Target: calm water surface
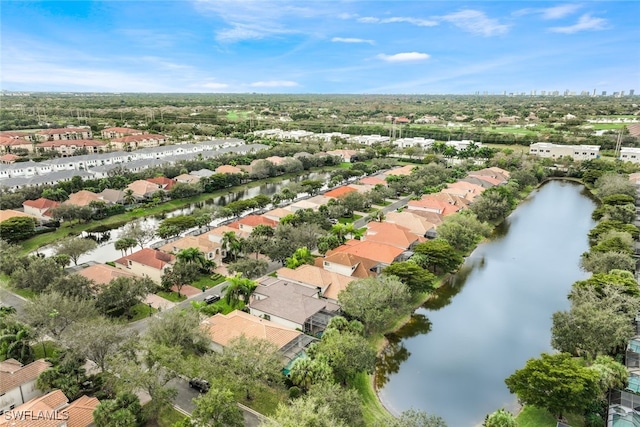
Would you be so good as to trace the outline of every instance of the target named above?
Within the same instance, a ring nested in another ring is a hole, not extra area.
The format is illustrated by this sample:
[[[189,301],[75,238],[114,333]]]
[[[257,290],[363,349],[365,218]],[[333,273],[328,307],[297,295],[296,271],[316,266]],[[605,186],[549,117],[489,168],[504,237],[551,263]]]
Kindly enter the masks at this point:
[[[413,407],[443,417],[450,427],[480,426],[486,415],[502,407],[513,411],[517,409],[516,397],[509,392],[503,380],[530,359],[550,350],[551,314],[569,307],[566,297],[573,282],[588,276],[578,268],[580,255],[588,250],[587,233],[595,224],[590,217],[595,205],[580,185],[562,181],[551,181],[535,192],[497,229],[493,239],[477,248],[449,284],[438,290],[438,297],[417,310],[410,323],[397,334],[390,337],[390,344],[378,367],[377,381],[381,400],[390,411],[397,413]]]

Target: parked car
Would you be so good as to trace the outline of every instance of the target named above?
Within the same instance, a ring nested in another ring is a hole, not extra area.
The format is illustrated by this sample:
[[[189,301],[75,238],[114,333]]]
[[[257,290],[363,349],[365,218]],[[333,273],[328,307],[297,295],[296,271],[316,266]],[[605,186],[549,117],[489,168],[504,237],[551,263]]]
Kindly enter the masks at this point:
[[[203,379],[199,378],[193,378],[189,380],[189,386],[197,390],[201,393],[205,393],[209,391],[210,387],[210,386],[209,382]]]
[[[205,297],[204,300],[207,304],[212,304],[220,300],[221,299],[220,295],[214,294],[215,295],[210,295]]]

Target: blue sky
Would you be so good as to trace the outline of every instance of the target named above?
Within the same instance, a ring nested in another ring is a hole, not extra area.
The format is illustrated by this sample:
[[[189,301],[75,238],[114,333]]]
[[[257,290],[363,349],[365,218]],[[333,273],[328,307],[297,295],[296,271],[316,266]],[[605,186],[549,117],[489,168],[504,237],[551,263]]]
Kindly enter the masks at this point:
[[[440,1],[276,0],[72,1],[68,2],[3,0],[0,5],[0,87],[4,90],[31,91],[313,93],[447,94],[521,92],[548,90],[627,91],[634,87],[640,93],[640,1],[547,2],[543,1]]]

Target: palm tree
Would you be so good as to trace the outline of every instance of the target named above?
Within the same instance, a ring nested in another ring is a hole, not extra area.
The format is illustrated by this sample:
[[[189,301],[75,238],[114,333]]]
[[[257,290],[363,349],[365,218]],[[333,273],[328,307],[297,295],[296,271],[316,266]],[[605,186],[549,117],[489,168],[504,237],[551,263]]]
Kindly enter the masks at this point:
[[[346,234],[347,234],[345,225],[340,223],[339,223],[332,226],[331,231],[330,229],[331,234],[335,235],[339,239],[344,242]]]
[[[177,259],[181,261],[186,263],[190,263],[199,265],[203,269],[208,266],[208,260],[203,252],[196,248],[188,248],[180,251],[176,256]]]
[[[229,279],[230,284],[228,286],[224,297],[227,304],[232,307],[236,307],[241,300],[246,304],[248,303],[251,295],[255,290],[257,286],[256,282],[241,276],[241,274],[237,274],[237,275]]]
[[[125,204],[126,205],[130,205],[134,203],[135,202],[135,198],[133,190],[128,188],[124,191],[123,200]]]
[[[235,232],[232,231],[228,232],[224,232],[221,243],[223,250],[227,251],[227,254],[231,254],[233,256],[234,262],[237,258],[237,254],[242,250],[243,245],[243,241],[236,236]]]
[[[363,229],[358,229],[354,227],[353,223],[348,224],[344,226],[344,234],[350,236],[351,239],[360,239],[364,234],[365,229],[364,231]]]
[[[31,342],[34,337],[32,331],[28,326],[17,323],[14,323],[6,326],[0,333],[0,354],[5,359],[13,358],[26,365],[34,361],[35,359],[35,354],[31,346]]]

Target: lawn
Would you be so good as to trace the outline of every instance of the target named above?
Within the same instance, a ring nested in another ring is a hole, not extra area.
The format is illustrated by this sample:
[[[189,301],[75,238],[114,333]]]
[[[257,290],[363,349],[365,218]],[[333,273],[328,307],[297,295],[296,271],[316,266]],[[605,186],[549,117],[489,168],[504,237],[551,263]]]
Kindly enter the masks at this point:
[[[183,295],[179,295],[178,293],[172,291],[170,292],[164,291],[160,291],[156,293],[157,295],[172,302],[176,302],[177,303],[185,300],[187,296]]]
[[[555,417],[550,414],[547,410],[538,408],[533,406],[525,406],[516,418],[519,427],[556,427],[557,421]],[[568,423],[573,427],[584,427],[584,421],[581,416],[567,415]]]
[[[361,395],[363,414],[366,425],[371,426],[376,426],[385,425],[385,420],[389,415],[388,411],[383,406],[379,400],[373,388],[370,384],[373,380],[371,375],[363,373],[359,373],[353,381],[353,387]]]
[[[145,424],[145,427],[171,427],[171,426],[185,418],[185,415],[184,415],[173,407],[169,407],[162,410],[160,413],[157,421],[150,421]]]
[[[251,390],[252,394],[252,400],[245,400],[245,392],[238,393],[235,398],[244,405],[262,414],[268,416],[274,413],[279,403],[285,403],[288,398],[288,393],[283,386],[276,386],[272,387],[258,387]]]
[[[132,318],[128,322],[134,322],[150,316],[158,310],[152,307],[145,303],[140,303],[136,305],[131,309]]]
[[[601,130],[616,129],[620,129],[624,128],[629,124],[623,123],[593,123],[588,125],[589,126],[594,130]]]
[[[219,274],[215,273],[209,276],[205,275],[201,276],[198,280],[192,283],[192,287],[193,286],[199,289],[206,288],[210,288],[222,283],[228,278]]]
[[[353,222],[357,220],[362,218],[362,216],[360,215],[355,214],[351,217],[342,217],[338,219],[338,222],[342,224],[348,224]]]

